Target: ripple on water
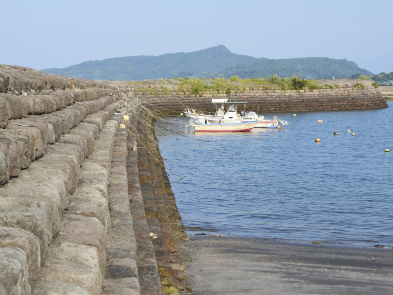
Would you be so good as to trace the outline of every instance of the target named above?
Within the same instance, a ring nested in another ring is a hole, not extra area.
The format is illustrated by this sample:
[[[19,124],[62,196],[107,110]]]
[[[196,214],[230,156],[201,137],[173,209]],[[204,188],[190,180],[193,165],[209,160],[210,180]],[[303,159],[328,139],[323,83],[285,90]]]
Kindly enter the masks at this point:
[[[277,238],[289,240],[315,240],[361,244],[376,244],[393,245],[393,183],[391,179],[393,174],[392,155],[383,151],[387,148],[393,149],[393,113],[389,108],[385,110],[338,112],[301,113],[294,117],[290,114],[279,114],[280,118],[287,120],[292,124],[279,130],[254,130],[249,134],[195,134],[185,131],[186,121],[156,123],[185,134],[180,139],[157,132],[161,150],[167,168],[184,178],[180,180],[174,175],[170,174],[171,185],[185,227],[204,229],[208,233],[260,238]],[[318,144],[313,141],[317,136],[322,141]],[[323,123],[318,125],[317,120],[322,118]],[[334,130],[338,132],[338,136],[333,135]],[[350,136],[353,131],[357,136]],[[188,233],[195,234],[195,230]]]

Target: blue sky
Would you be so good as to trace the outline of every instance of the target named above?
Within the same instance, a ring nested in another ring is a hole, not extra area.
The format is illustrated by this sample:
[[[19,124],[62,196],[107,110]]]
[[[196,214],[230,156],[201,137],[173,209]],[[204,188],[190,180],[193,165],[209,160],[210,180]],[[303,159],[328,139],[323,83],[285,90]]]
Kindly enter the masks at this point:
[[[224,45],[234,53],[267,58],[316,57],[344,58],[366,64],[370,71],[393,71],[393,44],[391,20],[393,9],[393,1],[355,1],[351,0],[311,1],[307,0],[289,1],[255,1],[251,0],[235,1],[213,1],[171,1],[129,1],[121,0],[103,1],[99,0],[39,1],[14,0],[2,2],[1,6],[0,63],[21,65],[38,69],[67,66],[90,60],[100,60],[105,58],[140,55],[157,55],[176,52],[190,52],[214,46],[218,43]],[[377,58],[385,55],[382,61]]]

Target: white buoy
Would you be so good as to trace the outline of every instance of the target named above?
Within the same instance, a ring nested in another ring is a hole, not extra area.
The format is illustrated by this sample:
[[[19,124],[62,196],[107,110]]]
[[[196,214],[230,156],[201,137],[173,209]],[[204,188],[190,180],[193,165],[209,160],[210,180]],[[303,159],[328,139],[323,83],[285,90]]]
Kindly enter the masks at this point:
[[[296,114],[293,114],[294,117],[296,117]]]
[[[389,149],[385,149],[385,152],[390,152],[390,150]]]
[[[347,130],[347,133],[350,133],[351,131],[352,130]]]
[[[353,133],[352,132],[352,136],[355,136],[357,134]]]

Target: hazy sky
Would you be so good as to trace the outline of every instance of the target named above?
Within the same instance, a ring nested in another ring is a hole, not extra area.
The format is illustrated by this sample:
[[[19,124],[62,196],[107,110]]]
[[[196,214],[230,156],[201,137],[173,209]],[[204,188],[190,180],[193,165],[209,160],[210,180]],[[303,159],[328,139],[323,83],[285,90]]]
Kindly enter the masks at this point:
[[[316,57],[346,58],[351,60],[357,58],[369,59],[389,55],[393,55],[392,20],[393,0],[364,1],[358,0],[342,0],[320,1],[316,0],[260,1],[254,0],[230,1],[201,0],[197,1],[168,1],[82,0],[55,1],[51,0],[13,0],[2,2],[0,6],[0,64],[14,64],[40,69],[55,67],[64,67],[86,61],[116,57],[142,55],[158,55],[166,53],[195,51],[215,46],[217,42],[224,45],[234,53],[267,58]]]

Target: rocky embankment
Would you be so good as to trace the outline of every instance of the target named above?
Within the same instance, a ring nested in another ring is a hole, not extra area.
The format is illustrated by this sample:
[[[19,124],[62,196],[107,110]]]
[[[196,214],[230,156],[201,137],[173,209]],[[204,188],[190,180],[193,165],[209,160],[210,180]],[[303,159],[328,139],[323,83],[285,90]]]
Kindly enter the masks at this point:
[[[45,74],[28,68],[0,65],[0,294],[76,294],[186,294],[190,294],[191,290],[183,263],[182,245],[187,237],[181,222],[154,136],[154,121],[148,110],[132,97],[124,83],[114,82],[88,81]]]

